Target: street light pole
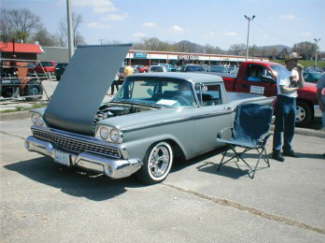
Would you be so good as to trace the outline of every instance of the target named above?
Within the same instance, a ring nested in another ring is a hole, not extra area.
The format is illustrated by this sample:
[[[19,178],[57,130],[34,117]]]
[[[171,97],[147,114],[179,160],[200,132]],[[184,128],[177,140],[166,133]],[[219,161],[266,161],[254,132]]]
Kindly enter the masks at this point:
[[[317,61],[318,57],[317,53],[318,49],[318,42],[322,39],[318,38],[314,38],[315,44],[316,44],[315,53],[315,68],[317,67],[317,63],[318,59]]]
[[[68,43],[69,55],[69,59],[73,56],[74,50],[74,39],[73,32],[72,21],[71,6],[71,2],[70,0],[66,0],[67,8],[67,27],[68,34],[67,32],[68,38]]]
[[[248,17],[247,15],[244,15],[245,19],[248,21],[247,34],[246,50],[246,60],[248,59],[249,53],[249,43],[250,27],[250,23],[255,17],[255,15],[252,15],[252,17]]]

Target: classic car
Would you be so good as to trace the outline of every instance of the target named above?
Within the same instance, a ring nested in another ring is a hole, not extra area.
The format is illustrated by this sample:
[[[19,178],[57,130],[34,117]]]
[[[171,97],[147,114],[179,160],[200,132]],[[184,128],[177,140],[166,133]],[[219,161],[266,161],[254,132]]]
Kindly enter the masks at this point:
[[[128,76],[117,94],[111,101],[102,102],[113,78],[128,50],[129,45],[108,45],[106,46],[89,46],[79,47],[62,77],[62,81],[58,85],[49,104],[46,109],[37,109],[32,111],[32,136],[28,137],[25,144],[27,149],[53,158],[56,162],[67,166],[83,168],[100,172],[111,178],[122,178],[135,174],[138,179],[147,184],[162,182],[168,175],[174,162],[181,158],[187,160],[225,145],[215,141],[219,131],[226,127],[232,126],[234,119],[234,110],[240,104],[249,102],[263,104],[271,104],[272,98],[250,94],[227,93],[221,78],[215,75],[196,73],[144,73]],[[90,60],[91,55],[95,58]]]

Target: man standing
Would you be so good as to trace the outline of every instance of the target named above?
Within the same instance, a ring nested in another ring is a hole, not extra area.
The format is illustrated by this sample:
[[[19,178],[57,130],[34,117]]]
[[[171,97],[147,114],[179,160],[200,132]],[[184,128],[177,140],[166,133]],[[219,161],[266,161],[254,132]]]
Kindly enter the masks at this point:
[[[275,124],[273,140],[273,149],[272,158],[279,161],[285,161],[281,154],[281,149],[283,149],[283,155],[286,156],[297,157],[295,153],[292,148],[291,143],[294,135],[295,119],[296,106],[297,90],[303,87],[304,83],[302,72],[303,67],[297,63],[299,58],[300,58],[296,52],[292,52],[285,60],[286,70],[280,73],[277,73],[277,98],[275,108]],[[283,135],[283,144],[282,141],[282,133]]]

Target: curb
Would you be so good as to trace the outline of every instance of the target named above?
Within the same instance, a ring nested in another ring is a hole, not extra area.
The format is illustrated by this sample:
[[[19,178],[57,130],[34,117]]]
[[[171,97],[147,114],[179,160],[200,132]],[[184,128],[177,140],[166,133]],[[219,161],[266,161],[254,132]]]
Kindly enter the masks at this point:
[[[30,111],[20,111],[18,112],[12,112],[0,114],[0,121],[14,120],[21,119],[25,119],[30,117]],[[295,134],[297,134],[307,136],[312,136],[321,138],[325,138],[325,131],[319,130],[315,130],[297,127],[295,127]],[[274,126],[272,126],[272,131],[274,128]]]
[[[21,119],[29,118],[30,116],[30,111],[20,111],[16,112],[12,112],[4,113],[0,113],[0,121],[14,120]]]

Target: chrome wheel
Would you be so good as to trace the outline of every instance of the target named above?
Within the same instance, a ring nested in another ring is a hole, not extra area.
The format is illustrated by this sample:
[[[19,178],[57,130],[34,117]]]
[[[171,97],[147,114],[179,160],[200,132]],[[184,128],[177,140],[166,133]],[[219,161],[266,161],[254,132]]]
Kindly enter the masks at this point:
[[[166,142],[161,142],[157,144],[151,149],[151,150],[149,154],[147,166],[148,166],[148,173],[151,179],[158,182],[166,178],[171,168],[172,163],[173,159],[173,154],[172,149],[168,143]]]

